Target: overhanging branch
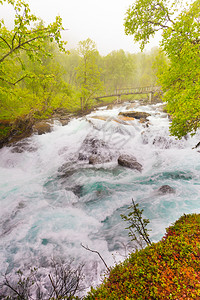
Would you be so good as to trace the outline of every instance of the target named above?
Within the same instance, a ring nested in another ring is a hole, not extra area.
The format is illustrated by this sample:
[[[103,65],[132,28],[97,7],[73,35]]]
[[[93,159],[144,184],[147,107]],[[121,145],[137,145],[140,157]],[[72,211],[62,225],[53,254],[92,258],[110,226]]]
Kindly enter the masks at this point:
[[[11,82],[1,77],[0,76],[0,80],[9,84],[10,85],[14,86],[21,81],[27,77],[29,76],[27,75],[26,75],[22,77],[21,78],[14,82]]]

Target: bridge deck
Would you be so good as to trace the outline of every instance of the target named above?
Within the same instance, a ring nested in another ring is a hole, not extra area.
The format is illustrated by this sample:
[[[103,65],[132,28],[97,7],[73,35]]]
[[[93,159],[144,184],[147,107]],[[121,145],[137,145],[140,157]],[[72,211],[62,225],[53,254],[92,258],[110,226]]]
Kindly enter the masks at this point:
[[[146,87],[139,87],[133,88],[117,89],[114,93],[110,94],[106,94],[102,95],[96,97],[97,100],[103,98],[109,97],[113,97],[115,96],[119,97],[123,95],[140,94],[152,94],[161,90],[160,87],[154,86],[148,86]]]

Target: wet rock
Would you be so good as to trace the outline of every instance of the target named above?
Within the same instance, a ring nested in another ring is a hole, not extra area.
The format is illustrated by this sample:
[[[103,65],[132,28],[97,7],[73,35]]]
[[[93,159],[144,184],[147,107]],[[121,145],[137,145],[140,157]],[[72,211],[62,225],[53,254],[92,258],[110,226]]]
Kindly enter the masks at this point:
[[[146,123],[147,120],[144,118],[140,118],[140,121],[138,122],[142,123]]]
[[[137,161],[135,157],[130,155],[120,155],[120,157],[118,159],[118,164],[122,166],[137,170],[137,171],[141,172],[142,170],[142,165],[139,163]]]
[[[72,191],[77,197],[81,197],[82,195],[83,186],[81,185],[74,185],[76,186],[72,187]]]
[[[118,117],[117,118],[108,116],[94,116],[90,118],[95,119],[96,119],[104,121],[112,121],[122,124],[127,125],[131,122],[129,121],[133,121],[135,118],[122,115],[118,115]]]
[[[176,140],[172,137],[165,135],[167,136],[161,136],[157,135],[153,137],[150,132],[151,131],[147,130],[141,133],[142,139],[144,144],[148,144],[148,143],[153,145],[161,149],[169,149],[174,146],[178,146],[179,148],[184,146],[184,141],[182,140],[180,141]],[[146,124],[146,127],[148,127],[148,123],[144,123]]]
[[[118,118],[113,119],[115,122],[126,125],[128,125],[135,119],[133,117],[129,117],[121,115],[118,115]]]
[[[6,131],[7,133],[6,134],[2,136],[0,134],[0,148],[4,146],[4,145],[8,145],[16,142],[25,138],[29,137],[32,133],[33,132],[32,127],[34,123],[34,120],[32,116],[31,115],[27,115],[20,118],[20,117],[13,121],[9,120],[1,120],[0,123],[0,127],[1,131],[7,130]]]
[[[25,151],[29,152],[33,152],[37,151],[37,147],[31,142],[25,139],[20,141],[9,145],[10,146],[12,147],[11,152],[14,153],[21,153]]]
[[[95,119],[106,121],[112,118],[109,117],[111,116],[94,116],[90,118]]]
[[[137,104],[134,102],[135,103],[131,103],[126,107],[127,111],[128,109],[132,109],[136,107]]]
[[[73,162],[68,162],[63,164],[62,166],[58,168],[58,178],[66,178],[72,176],[76,171],[76,161],[71,161]]]
[[[107,106],[107,110],[111,110],[112,109],[121,107],[121,104],[113,103],[112,103]]]
[[[176,140],[175,142],[172,138],[168,137],[167,138],[162,136],[159,136],[155,137],[152,144],[157,147],[161,148],[162,149],[168,149],[172,147],[174,145],[176,145]]]
[[[78,155],[78,160],[82,161],[87,160],[88,160],[89,157],[87,152],[85,153],[80,152]]]
[[[110,104],[107,106],[107,110],[112,110],[114,108],[114,104]]]
[[[112,157],[110,155],[106,156],[102,155],[94,154],[90,156],[89,159],[89,164],[94,164],[92,165],[97,164],[108,163],[108,162],[112,161]]]
[[[52,130],[52,125],[47,121],[41,121],[37,123],[33,126],[34,133],[35,132],[39,134],[37,135],[40,135],[51,132]]]
[[[69,122],[71,118],[72,116],[73,118],[73,114],[69,113],[67,109],[63,108],[59,108],[55,110],[54,111],[52,115],[52,117],[54,120],[58,120],[61,124],[63,126],[67,125]]]
[[[142,119],[140,118],[147,120],[148,117],[151,116],[150,114],[145,112],[130,111],[128,112],[120,112],[119,115],[122,115],[127,117],[131,117],[137,119]]]
[[[60,120],[59,121],[62,125],[63,126],[67,125],[69,123],[69,119],[67,116],[66,118],[62,117],[58,119]]]
[[[83,142],[78,155],[78,159],[81,160],[89,160],[90,157],[94,155],[102,157],[110,156],[109,150],[106,144],[103,140],[94,138],[92,137],[86,137],[86,138]],[[92,162],[92,157],[91,160]]]
[[[162,186],[158,189],[158,193],[161,194],[168,194],[175,193],[175,189],[171,187],[168,185],[164,185]]]

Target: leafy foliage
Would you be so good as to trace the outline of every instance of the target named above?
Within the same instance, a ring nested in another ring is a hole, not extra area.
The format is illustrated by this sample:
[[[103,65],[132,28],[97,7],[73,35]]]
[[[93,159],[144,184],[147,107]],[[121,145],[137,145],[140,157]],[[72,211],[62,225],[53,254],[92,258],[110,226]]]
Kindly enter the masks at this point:
[[[77,72],[76,76],[79,86],[81,90],[81,107],[82,109],[86,107],[87,106],[90,99],[95,97],[95,94],[101,90],[102,90],[103,86],[103,85],[100,79],[100,72],[98,68],[97,61],[98,52],[97,52],[95,43],[90,39],[88,38],[87,40],[80,42],[79,43],[79,51],[81,58],[80,57],[80,62],[77,68]]]
[[[12,129],[12,124],[16,119],[30,117],[32,121],[35,118],[48,118],[57,109],[62,108],[66,111],[76,113],[85,108],[90,108],[94,105],[99,104],[94,98],[103,92],[112,92],[117,88],[144,86],[155,84],[155,77],[152,66],[155,55],[154,50],[149,54],[132,54],[126,53],[122,50],[112,52],[104,57],[100,56],[93,41],[88,39],[79,43],[79,50],[72,50],[70,56],[65,49],[65,42],[61,41],[62,21],[58,16],[53,23],[46,26],[43,22],[30,12],[29,6],[25,1],[19,0],[0,0],[2,5],[6,2],[12,7],[15,12],[15,16],[13,20],[13,29],[11,30],[5,27],[3,20],[0,21],[0,134],[0,138],[8,138]],[[105,99],[105,101],[110,102],[115,101],[115,98]],[[5,126],[5,121],[8,126]]]
[[[133,77],[134,79],[134,74],[136,66],[135,57],[130,54],[126,54],[122,49],[117,51],[113,51],[109,54],[104,57],[102,62],[103,64],[102,70],[102,74],[106,89],[111,91],[112,92],[118,89],[126,87],[128,83],[132,86],[134,82]]]
[[[117,265],[112,269],[108,278],[104,280],[104,283],[96,289],[92,289],[85,299],[89,300],[106,299],[112,300],[119,299],[130,299],[134,300],[143,299],[199,299],[200,295],[200,266],[199,262],[200,254],[200,214],[183,215],[173,226],[168,227],[166,234],[160,242],[151,245],[140,251],[131,254],[129,258],[122,263]]]
[[[35,15],[31,14],[29,6],[26,2],[20,0],[14,1],[8,1],[4,0],[4,2],[10,3],[15,11],[14,28],[12,31],[7,30],[2,19],[0,22],[1,33],[0,42],[0,47],[2,51],[0,61],[0,63],[6,60],[10,56],[19,54],[20,51],[24,51],[31,59],[38,58],[42,55],[48,56],[44,48],[44,41],[48,40],[52,41],[55,40],[59,47],[59,49],[65,52],[64,46],[66,43],[61,40],[61,30],[65,30],[62,26],[62,20],[60,17],[56,17],[56,21],[52,23],[45,27],[40,20],[39,24],[34,27],[34,23],[39,20]],[[1,5],[3,1],[0,1]]]
[[[183,9],[181,13],[177,16],[176,7],[181,1],[169,2],[165,0],[144,0],[140,1],[136,1],[132,7],[128,9],[125,24],[125,30],[127,34],[133,34],[136,41],[141,42],[141,49],[144,49],[145,44],[149,42],[150,38],[158,31],[162,31],[162,38],[161,45],[163,50],[170,60],[170,64],[166,66],[165,70],[162,69],[161,73],[158,72],[159,82],[162,86],[164,94],[163,100],[167,102],[167,108],[172,117],[171,133],[179,138],[189,133],[194,134],[200,126],[199,104],[200,96],[200,42],[200,25],[199,21],[200,11],[200,5],[199,0],[194,1],[190,6]]]
[[[163,48],[168,55],[171,61],[171,63],[167,70],[160,76],[160,81],[165,92],[164,100],[167,102],[167,108],[172,117],[171,133],[179,138],[180,138],[188,133],[194,134],[200,126],[200,38],[199,40],[200,32],[200,26],[199,22],[200,10],[200,6],[199,1],[195,1],[189,10],[184,11],[178,18],[175,25],[170,29],[166,30],[164,34]]]
[[[36,111],[45,111],[52,97],[52,91],[56,92],[54,88],[59,79],[55,80],[56,76],[56,68],[52,69],[52,63],[46,61],[55,52],[49,44],[57,45],[59,50],[66,52],[64,47],[66,43],[61,40],[61,32],[64,28],[62,26],[62,21],[60,17],[56,17],[56,21],[44,27],[43,22],[30,12],[29,5],[25,2],[20,0],[16,1],[5,0],[0,2],[1,5],[5,2],[13,6],[15,13],[13,29],[9,31],[5,26],[3,20],[0,21],[0,29],[1,33],[0,38],[0,98],[1,118],[15,118],[21,115],[32,113]],[[51,67],[47,68],[48,63]],[[37,75],[37,68],[39,72]]]
[[[173,23],[172,17],[175,12],[174,8],[176,3],[177,5],[181,1],[175,1],[171,3],[171,6],[168,6],[168,0],[141,0],[135,2],[128,10],[126,14],[125,24],[125,33],[130,35],[134,35],[135,42],[141,42],[141,50],[143,50],[145,45],[149,42],[150,38],[154,36],[157,31],[162,30],[168,27],[168,23]]]

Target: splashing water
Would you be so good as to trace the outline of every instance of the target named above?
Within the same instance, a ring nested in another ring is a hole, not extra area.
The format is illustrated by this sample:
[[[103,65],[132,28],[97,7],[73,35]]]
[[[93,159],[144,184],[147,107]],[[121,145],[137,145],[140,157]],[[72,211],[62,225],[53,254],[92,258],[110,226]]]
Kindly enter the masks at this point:
[[[192,138],[188,137],[179,141],[169,135],[169,121],[167,115],[161,111],[161,104],[142,106],[137,103],[134,109],[150,113],[148,125],[137,120],[123,121],[117,117],[120,111],[131,110],[126,102],[121,107],[110,110],[100,109],[83,118],[74,119],[65,127],[55,123],[53,132],[41,136],[35,135],[25,140],[23,151],[19,151],[20,146],[4,147],[0,151],[0,267],[3,274],[30,264],[44,268],[48,268],[46,263],[53,257],[61,257],[65,259],[74,258],[76,263],[85,262],[86,287],[98,282],[104,266],[95,254],[88,252],[81,247],[81,243],[99,251],[109,265],[114,264],[112,253],[117,260],[122,260],[125,252],[125,246],[129,240],[125,225],[119,214],[126,213],[132,198],[143,208],[145,217],[150,218],[151,239],[156,242],[163,236],[167,227],[184,213],[198,213],[200,208],[200,192],[199,188],[200,176],[200,154],[197,149],[191,149],[199,142],[200,136],[199,132]],[[118,165],[117,160],[120,154],[132,154],[143,167],[142,173]],[[94,152],[104,157],[111,157],[108,161],[93,165],[88,163],[88,157]],[[168,185],[176,191],[172,194],[159,193],[159,188],[164,185]],[[91,144],[85,143],[87,139]]]

